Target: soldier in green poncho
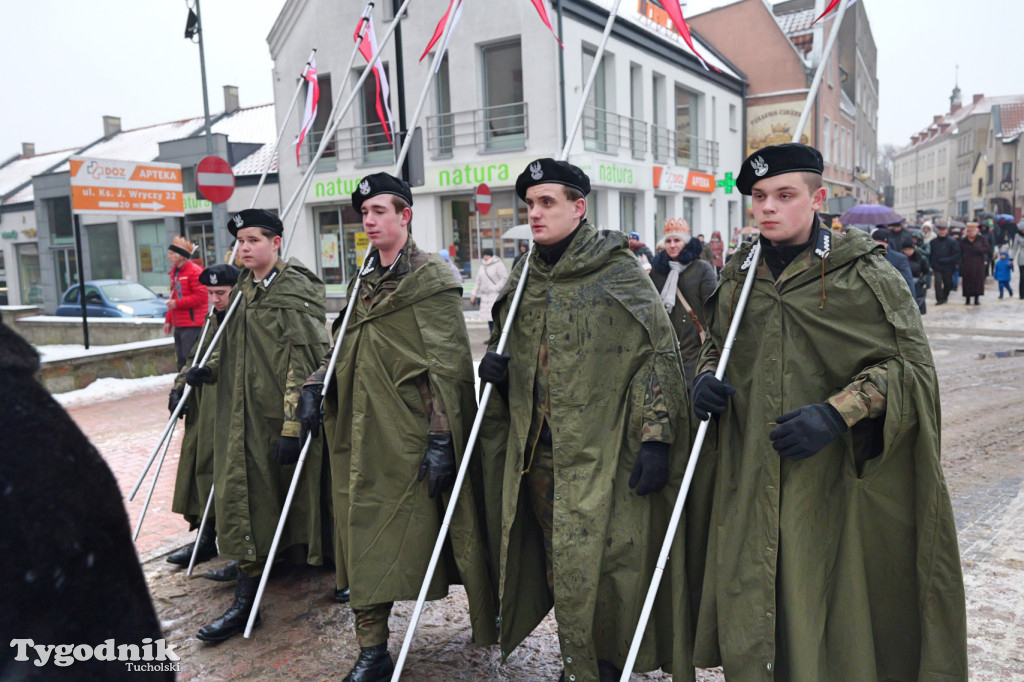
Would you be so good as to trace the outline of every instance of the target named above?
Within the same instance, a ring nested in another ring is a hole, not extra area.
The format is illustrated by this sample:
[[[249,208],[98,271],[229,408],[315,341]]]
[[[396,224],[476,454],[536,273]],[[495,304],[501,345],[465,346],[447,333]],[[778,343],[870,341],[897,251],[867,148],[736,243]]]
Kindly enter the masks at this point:
[[[336,588],[349,593],[360,654],[344,682],[373,682],[390,679],[394,665],[388,650],[388,619],[394,601],[417,599],[447,504],[456,504],[447,545],[427,594],[427,600],[443,599],[450,584],[465,584],[475,642],[483,646],[496,641],[494,604],[475,486],[468,476],[457,501],[448,498],[476,411],[471,355],[461,302],[462,288],[440,257],[420,251],[409,233],[413,199],[407,183],[382,172],[364,178],[351,198],[371,245],[362,267],[358,295],[340,348],[326,403],[325,437],[329,444],[335,516]],[[318,432],[321,399],[330,353],[303,388],[298,414],[305,430]]]
[[[239,561],[234,602],[220,618],[199,630],[198,639],[217,643],[243,631],[252,607],[302,445],[295,411],[303,380],[315,369],[328,343],[325,321],[325,285],[296,259],[284,261],[279,255],[283,227],[277,216],[263,209],[247,209],[234,215],[227,226],[239,242],[239,252],[245,266],[230,299],[239,305],[225,325],[223,337],[206,367],[191,367],[185,379],[192,386],[214,382],[218,411],[213,467],[218,544],[222,556]],[[330,519],[321,518],[320,493],[324,471],[321,440],[311,442],[279,546],[283,550],[293,547],[312,565],[323,564],[323,542]]]
[[[565,679],[574,682],[618,679],[627,655],[685,464],[689,437],[688,410],[677,341],[661,298],[618,231],[598,231],[585,220],[589,177],[568,162],[541,159],[531,164],[518,179],[515,190],[526,203],[535,244],[532,255],[517,264],[494,307],[495,323],[490,349],[478,369],[482,379],[496,385],[481,428],[491,556],[499,568],[502,654],[507,657],[554,606]],[[637,670],[667,669],[682,679],[692,678],[685,550],[681,531],[637,660]],[[528,261],[529,269],[516,319],[508,319],[512,295]],[[502,329],[510,328],[505,354],[494,351]]]
[[[703,595],[700,605],[694,662],[699,666],[723,665],[728,679],[831,680],[967,680],[965,597],[952,508],[941,468],[939,387],[917,307],[900,274],[885,260],[885,248],[857,230],[838,236],[819,223],[816,212],[824,201],[821,154],[806,145],[788,144],[763,148],[745,160],[737,182],[740,191],[751,196],[763,250],[723,382],[713,376],[752,260],[751,245],[744,245],[724,268],[719,287],[706,303],[710,334],[702,349],[693,391],[694,410],[701,419],[716,415],[711,431],[718,444],[702,456],[717,459]]]
[[[192,529],[199,527],[212,482],[213,462],[213,444],[217,403],[212,391],[207,400],[202,401],[203,387],[196,387],[190,393],[186,404],[178,418],[184,418],[184,431],[172,503],[172,512],[182,514]],[[173,414],[184,392],[187,370],[205,354],[227,309],[230,293],[238,278],[238,269],[229,264],[216,264],[202,271],[198,281],[206,287],[210,298],[209,324],[203,347],[197,342],[186,364],[176,378],[169,396],[169,410]],[[197,538],[196,563],[207,561],[217,556],[215,520],[211,512],[201,536]],[[192,558],[194,543],[169,554],[167,562],[186,567]]]

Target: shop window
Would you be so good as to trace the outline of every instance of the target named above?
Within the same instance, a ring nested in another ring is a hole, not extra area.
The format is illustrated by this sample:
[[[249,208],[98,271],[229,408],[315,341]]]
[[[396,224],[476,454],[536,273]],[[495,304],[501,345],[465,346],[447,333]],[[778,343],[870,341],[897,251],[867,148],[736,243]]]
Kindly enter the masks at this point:
[[[622,192],[619,195],[619,229],[626,234],[637,230],[635,217],[636,211],[636,194]]]
[[[163,221],[158,219],[153,221],[140,221],[134,223],[138,278],[139,282],[151,288],[167,291],[169,287],[169,263],[167,259],[167,249],[168,243]]]
[[[62,293],[69,287],[74,284],[78,283],[77,257],[74,249],[65,248],[53,250],[55,271],[58,292]]]
[[[321,276],[327,286],[327,292],[342,292],[356,270],[361,264],[369,245],[367,237],[363,231],[361,215],[349,205],[318,209],[316,214],[320,251],[319,259]]]
[[[116,223],[111,224],[91,225],[87,228],[91,274],[92,279],[119,279],[123,277],[121,264],[119,240]]]
[[[219,262],[216,251],[212,219],[185,223],[185,237],[199,246],[193,256],[193,260],[197,262],[202,268]],[[200,214],[206,216],[211,214]],[[195,216],[191,217],[195,221]]]
[[[16,245],[19,274],[20,295],[21,305],[42,305],[44,301],[38,247],[35,243]]]
[[[56,244],[72,243],[74,239],[74,233],[70,197],[65,196],[44,199],[43,201],[46,211],[50,234],[51,243]]]

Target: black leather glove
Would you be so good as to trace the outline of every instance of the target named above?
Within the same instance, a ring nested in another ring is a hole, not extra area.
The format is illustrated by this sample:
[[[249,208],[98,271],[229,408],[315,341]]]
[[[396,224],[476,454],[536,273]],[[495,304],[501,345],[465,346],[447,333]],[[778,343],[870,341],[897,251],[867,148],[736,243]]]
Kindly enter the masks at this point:
[[[278,440],[274,454],[275,459],[279,465],[289,465],[294,464],[298,461],[302,446],[302,442],[299,438],[282,436]]]
[[[482,381],[494,384],[499,384],[505,382],[508,377],[508,368],[510,360],[510,355],[506,353],[499,354],[494,351],[488,351],[482,359],[479,365],[478,374]]]
[[[781,457],[798,460],[810,457],[841,436],[848,428],[841,415],[830,403],[808,405],[786,413],[775,419],[779,425],[769,434],[773,447]]]
[[[703,421],[709,419],[712,414],[722,414],[726,409],[729,396],[735,393],[736,389],[729,384],[728,379],[724,377],[720,382],[712,371],[705,371],[696,377],[693,384],[692,400],[694,413]]]
[[[199,367],[191,367],[186,374],[186,383],[194,387],[198,387],[205,383],[211,383],[213,378],[212,370],[204,366]]]
[[[311,434],[313,438],[318,438],[322,421],[321,405],[322,401],[321,393],[323,389],[321,384],[312,384],[303,387],[300,394],[295,412],[296,418],[301,424],[300,440],[304,441],[307,434]]]
[[[174,412],[182,398],[182,392],[175,388],[170,391],[168,405],[169,413],[173,415]],[[188,404],[185,403],[178,415],[178,419],[181,419],[185,417],[188,411]]]
[[[428,435],[428,446],[418,471],[417,481],[421,482],[429,475],[429,497],[434,498],[442,492],[452,487],[455,479],[455,456],[451,433],[436,433]]]
[[[629,488],[636,488],[636,493],[641,496],[660,491],[667,484],[669,476],[669,458],[670,444],[656,441],[647,441],[642,444],[629,480]]]

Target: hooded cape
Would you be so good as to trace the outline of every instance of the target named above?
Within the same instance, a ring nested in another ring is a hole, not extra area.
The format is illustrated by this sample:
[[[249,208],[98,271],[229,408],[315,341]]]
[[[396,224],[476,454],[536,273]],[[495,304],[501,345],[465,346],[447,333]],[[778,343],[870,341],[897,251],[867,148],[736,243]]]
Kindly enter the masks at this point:
[[[717,471],[695,657],[696,666],[723,665],[729,678],[754,679],[766,675],[792,680],[962,680],[967,678],[965,598],[953,514],[940,463],[940,412],[938,380],[918,310],[901,277],[885,260],[883,247],[856,230],[843,237],[820,230],[815,241],[774,281],[765,264],[760,264],[725,374],[737,390],[717,425]],[[805,405],[823,402],[871,367],[884,368],[887,386],[883,417],[861,420],[837,440],[806,460],[781,459],[768,440],[777,416]],[[744,245],[724,268],[720,285],[707,303],[711,334],[702,351],[702,360],[722,347],[748,267],[750,245]]]
[[[244,269],[230,298],[243,297],[227,325],[210,367],[215,370],[217,403],[219,410],[214,456],[215,498],[219,553],[226,558],[248,561],[266,560],[296,465],[279,465],[273,456],[288,415],[294,420],[294,401],[304,379],[315,370],[328,342],[325,320],[325,288],[320,279],[294,258],[286,262],[278,260],[279,273],[268,288],[253,283],[253,272]],[[312,440],[279,547],[307,544],[307,562],[319,566],[323,560],[322,525],[331,522],[321,514],[320,496],[321,476],[324,472],[321,439]]]
[[[339,351],[335,373],[336,391],[331,391],[326,402],[325,429],[329,443],[336,524],[337,585],[349,585],[353,609],[394,601],[417,599],[450,496],[430,499],[427,479],[417,482],[417,472],[427,448],[429,419],[415,381],[424,374],[446,409],[458,466],[461,461],[476,412],[472,358],[461,304],[462,288],[440,257],[432,254],[425,259],[410,239],[396,267],[411,269],[387,297],[376,297],[373,307],[357,301]],[[494,604],[475,475],[471,473],[464,482],[449,530],[449,537],[426,596],[429,601],[446,597],[449,585],[463,583],[466,589],[475,642],[483,646],[496,641]],[[371,249],[367,261],[377,253]]]
[[[666,531],[667,522],[685,466],[689,443],[689,413],[676,339],[661,300],[619,232],[600,231],[585,223],[554,267],[532,253],[527,281],[515,320],[508,320],[509,307],[526,260],[519,262],[494,306],[495,324],[490,347],[495,350],[502,329],[511,326],[505,351],[511,355],[507,402],[495,391],[487,406],[482,430],[489,535],[500,571],[501,649],[505,658],[524,640],[554,605],[566,678],[597,679],[598,658],[623,666]],[[680,527],[636,664],[638,672],[664,667],[683,679],[691,679],[691,615],[688,608],[684,522]],[[554,473],[553,565],[554,599],[548,589],[542,531],[530,509],[522,478],[534,406],[534,386],[542,337],[547,345]],[[673,433],[669,484],[662,491],[640,497],[627,484],[640,448],[645,396],[653,374],[659,381]]]

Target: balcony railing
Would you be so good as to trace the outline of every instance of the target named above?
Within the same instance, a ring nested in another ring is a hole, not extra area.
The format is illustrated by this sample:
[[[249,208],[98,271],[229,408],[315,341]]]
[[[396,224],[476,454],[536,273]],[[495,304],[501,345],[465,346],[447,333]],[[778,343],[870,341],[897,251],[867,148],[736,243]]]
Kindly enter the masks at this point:
[[[621,148],[628,148],[634,159],[644,159],[647,149],[646,124],[641,120],[631,118],[609,111],[595,107],[588,107],[584,112],[582,123],[582,135],[586,150],[617,154]]]
[[[458,112],[445,113],[427,117],[427,148],[433,158],[449,158],[456,147],[476,146],[479,152],[524,149],[529,135],[529,119],[527,102],[518,102]]]
[[[339,129],[327,146],[319,164],[330,164],[336,161],[354,161],[357,166],[381,165],[394,162],[395,151],[379,121],[375,123]],[[323,132],[310,132],[303,141],[303,148],[300,154],[300,164],[306,166],[315,154],[322,138]]]
[[[709,140],[690,135],[678,135],[674,130],[651,124],[651,141],[653,154],[655,162],[672,163],[703,171],[716,171],[719,163],[719,145],[717,141]]]

